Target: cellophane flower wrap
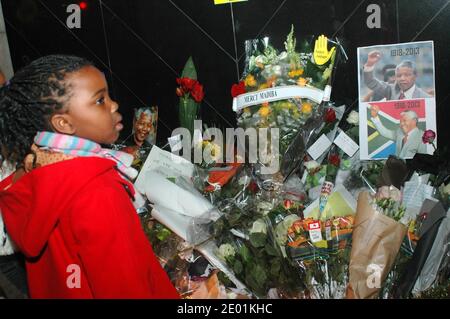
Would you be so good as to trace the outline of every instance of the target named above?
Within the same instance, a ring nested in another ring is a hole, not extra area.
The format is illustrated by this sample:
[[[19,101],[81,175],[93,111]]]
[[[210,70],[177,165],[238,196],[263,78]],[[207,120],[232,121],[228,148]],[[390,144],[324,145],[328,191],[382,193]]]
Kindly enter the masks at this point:
[[[298,269],[303,275],[306,288],[304,297],[315,299],[322,298],[340,299],[345,297],[345,293],[348,282],[348,266],[350,258],[351,243],[354,220],[355,203],[348,191],[339,185],[329,199],[324,210],[320,214],[320,205],[318,200],[307,208],[302,218],[298,218],[287,230],[287,238],[285,245],[287,255],[295,262]]]
[[[335,46],[330,49],[328,60],[323,64],[316,63],[313,54],[313,45],[306,40],[302,41],[300,48],[298,48],[293,27],[284,44],[284,51],[279,51],[270,44],[268,38],[246,41],[246,67],[241,81],[233,86],[231,92],[233,99],[233,109],[237,114],[237,122],[239,127],[244,128],[269,129],[267,134],[269,143],[267,147],[269,155],[266,159],[266,163],[274,163],[271,161],[278,161],[282,163],[283,157],[289,149],[295,146],[294,152],[298,153],[301,158],[311,133],[322,124],[323,112],[320,107],[323,101],[328,101],[331,90],[330,84],[335,65],[336,53]],[[273,133],[272,128],[278,128],[279,143],[271,139]],[[279,150],[278,154],[274,153],[271,143],[278,143]],[[301,134],[302,142],[297,146],[292,144]],[[290,172],[280,170],[283,175]]]

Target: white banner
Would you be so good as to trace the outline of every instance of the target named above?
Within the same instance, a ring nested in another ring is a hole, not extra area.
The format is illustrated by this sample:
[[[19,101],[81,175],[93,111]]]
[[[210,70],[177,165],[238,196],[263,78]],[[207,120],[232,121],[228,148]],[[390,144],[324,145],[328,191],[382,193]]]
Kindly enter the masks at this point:
[[[233,99],[233,111],[237,112],[247,107],[260,104],[267,102],[272,102],[292,98],[307,98],[317,103],[321,103],[326,97],[325,92],[316,88],[305,87],[295,86],[282,86],[278,87],[270,88],[258,91],[251,92],[244,94],[238,96]]]

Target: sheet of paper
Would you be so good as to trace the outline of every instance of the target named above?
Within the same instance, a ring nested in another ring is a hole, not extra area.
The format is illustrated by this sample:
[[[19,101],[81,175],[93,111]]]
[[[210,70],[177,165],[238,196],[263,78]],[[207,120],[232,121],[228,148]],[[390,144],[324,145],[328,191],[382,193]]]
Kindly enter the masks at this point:
[[[341,131],[334,141],[334,145],[335,144],[340,148],[350,157],[351,157],[358,151],[359,147],[359,145],[353,141],[353,139],[348,136],[344,131]]]
[[[155,146],[153,146],[134,184],[137,189],[142,193],[144,192],[144,184],[146,173],[149,171],[155,171],[167,178],[185,177],[189,181],[193,175],[194,170],[194,166],[192,163],[181,157],[173,154],[167,151],[165,151]]]
[[[315,160],[321,156],[331,145],[331,141],[327,138],[327,136],[323,134],[307,151],[310,156]]]

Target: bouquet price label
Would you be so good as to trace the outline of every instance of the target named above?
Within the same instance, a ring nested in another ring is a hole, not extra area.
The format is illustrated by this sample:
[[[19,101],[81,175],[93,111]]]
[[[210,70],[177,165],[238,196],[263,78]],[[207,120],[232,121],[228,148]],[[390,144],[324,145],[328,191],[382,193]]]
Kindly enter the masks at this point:
[[[322,241],[322,237],[320,221],[317,221],[313,222],[308,225],[308,229],[311,241],[312,242],[314,243]]]

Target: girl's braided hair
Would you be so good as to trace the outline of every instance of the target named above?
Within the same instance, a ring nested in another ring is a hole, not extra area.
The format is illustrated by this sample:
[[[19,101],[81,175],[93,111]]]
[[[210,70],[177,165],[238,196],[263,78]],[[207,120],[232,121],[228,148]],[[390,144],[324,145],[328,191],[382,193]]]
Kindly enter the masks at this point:
[[[61,110],[70,97],[70,85],[65,79],[67,75],[93,64],[83,58],[66,55],[48,55],[34,61],[17,72],[11,80],[0,89],[0,145],[1,151],[0,164],[5,160],[13,164],[21,165],[27,154],[31,153],[31,146],[37,131],[53,131],[49,121],[52,114]]]

